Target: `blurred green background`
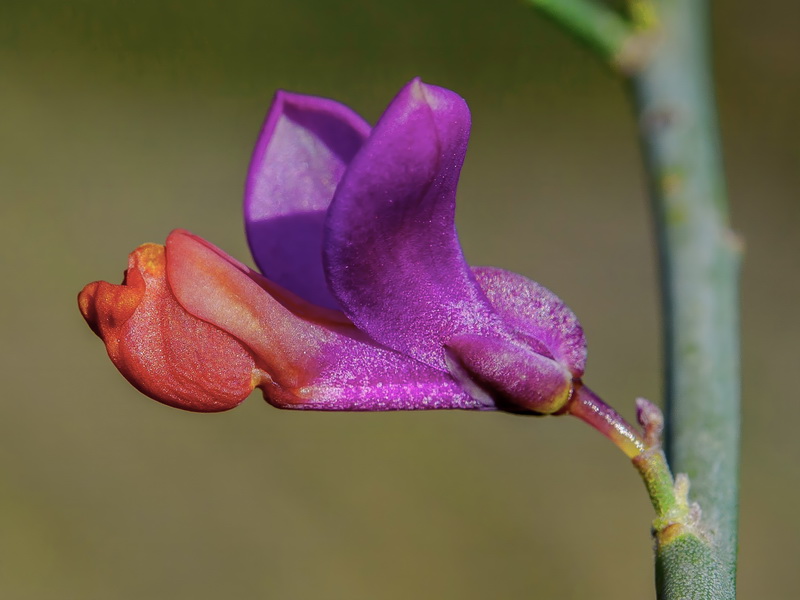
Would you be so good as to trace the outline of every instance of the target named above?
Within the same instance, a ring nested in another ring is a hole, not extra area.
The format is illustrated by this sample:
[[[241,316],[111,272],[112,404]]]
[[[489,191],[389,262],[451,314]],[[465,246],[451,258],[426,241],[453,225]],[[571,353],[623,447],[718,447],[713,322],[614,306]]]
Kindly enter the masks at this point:
[[[139,395],[118,374],[78,313],[74,296],[86,282],[101,278],[119,283],[128,252],[144,241],[162,242],[170,229],[184,226],[247,261],[239,200],[250,151],[275,88],[338,98],[374,121],[402,84],[415,75],[458,91],[472,105],[474,132],[460,190],[459,228],[469,261],[517,270],[557,291],[583,320],[590,346],[587,382],[631,419],[636,395],[660,400],[660,342],[653,244],[633,121],[624,84],[591,55],[521,2],[375,1],[5,0],[0,5],[0,211],[3,410],[0,419],[0,597],[11,599],[274,598],[279,599],[538,598],[626,600],[653,597],[649,504],[637,475],[617,450],[577,420],[463,413],[393,414],[302,414],[274,410],[255,396],[230,414],[194,415],[163,407]],[[790,375],[796,371],[800,280],[797,275],[800,168],[800,9],[795,2],[717,2],[714,18],[718,92],[734,222],[748,244],[743,276],[744,406],[740,586],[742,598],[790,598],[798,590],[796,497],[800,489],[799,405]]]

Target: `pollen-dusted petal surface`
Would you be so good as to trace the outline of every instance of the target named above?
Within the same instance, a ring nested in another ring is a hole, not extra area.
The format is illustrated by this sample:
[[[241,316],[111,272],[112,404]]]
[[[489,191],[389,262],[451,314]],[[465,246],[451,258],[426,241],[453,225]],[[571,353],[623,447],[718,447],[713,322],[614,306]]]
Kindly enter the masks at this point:
[[[209,243],[187,232],[178,230],[173,232],[167,240],[168,278],[179,302],[189,313],[213,324],[238,339],[251,351],[263,376],[260,385],[269,403],[284,408],[327,410],[408,410],[441,408],[490,409],[495,407],[473,399],[444,371],[430,368],[412,359],[376,345],[343,318],[335,319],[325,312],[302,319],[297,312],[310,310],[308,306],[293,306],[291,296],[284,295],[281,302],[265,290],[274,286]]]
[[[506,410],[549,414],[561,409],[569,398],[572,384],[570,373],[556,361],[519,344],[499,337],[465,334],[456,336],[447,342],[447,350],[451,372],[462,381],[465,376],[496,400],[499,406]]]
[[[337,304],[328,290],[322,268],[322,231],[326,210],[345,169],[369,133],[370,126],[348,107],[331,100],[279,91],[275,96],[258,141],[249,169],[246,186],[244,208],[247,237],[255,261],[265,276],[309,301],[335,309]]]
[[[163,246],[148,244],[139,248],[130,255],[125,280],[121,286],[98,281],[87,285],[79,296],[79,306],[84,317],[92,328],[104,341],[111,360],[123,375],[139,390],[162,403],[188,410],[210,412],[226,410],[234,407],[247,397],[255,385],[253,360],[241,343],[216,327],[189,315],[173,297],[165,278],[165,255]]]
[[[541,342],[546,350],[545,354],[553,358],[568,369],[574,378],[579,378],[583,375],[586,358],[586,344],[583,330],[576,316],[559,297],[543,286],[519,274],[492,267],[473,267],[473,271],[479,284],[493,307],[505,322],[520,334]]]
[[[455,93],[414,80],[407,85],[391,103],[360,151],[356,154],[338,187],[328,212],[324,250],[325,267],[330,287],[346,315],[376,341],[438,368],[445,368],[443,344],[457,333],[486,333],[500,325],[464,259],[454,225],[456,187],[467,146],[471,118],[466,103]]]

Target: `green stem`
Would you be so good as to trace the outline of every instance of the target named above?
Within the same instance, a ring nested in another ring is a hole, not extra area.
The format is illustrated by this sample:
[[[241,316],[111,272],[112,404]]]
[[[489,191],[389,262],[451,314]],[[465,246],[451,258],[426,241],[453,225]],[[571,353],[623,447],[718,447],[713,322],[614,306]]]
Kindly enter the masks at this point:
[[[647,66],[632,78],[655,215],[660,254],[665,325],[667,454],[674,471],[687,474],[692,483],[692,499],[702,507],[701,526],[714,552],[700,561],[695,554],[675,552],[669,544],[657,546],[661,598],[696,598],[731,599],[735,597],[737,533],[739,417],[738,310],[737,282],[740,246],[729,226],[708,52],[708,8],[706,0],[656,0],[662,39]],[[680,577],[687,585],[693,582],[709,593],[704,593],[674,584]]]
[[[729,600],[735,598],[738,498],[739,412],[738,269],[741,251],[739,240],[730,231],[709,57],[708,0],[627,0],[634,24],[616,23],[612,12],[588,1],[529,0],[630,74],[648,174],[659,246],[665,327],[667,454],[674,471],[687,474],[692,483],[692,497],[703,509],[685,523],[656,529],[657,590],[660,600],[694,599]],[[622,36],[627,27],[641,42],[633,60],[621,60],[634,46]],[[606,20],[614,24],[607,30],[596,25]]]
[[[690,505],[688,498],[689,480],[685,473],[673,478],[660,443],[663,424],[663,417],[659,409],[644,399],[637,400],[637,417],[644,430],[644,437],[581,382],[577,382],[574,394],[562,413],[576,416],[603,434],[631,459],[634,466],[640,473],[656,513],[652,526],[656,544],[656,582],[659,600],[712,600],[732,598],[727,589],[729,582],[721,563],[718,549],[701,522],[698,504]]]
[[[611,407],[604,402],[592,391],[580,382],[576,382],[573,394],[563,412],[578,417],[608,438],[630,459],[634,459],[646,451],[646,446],[641,434]]]
[[[687,499],[688,483],[684,477],[674,481],[660,444],[660,436],[663,420],[660,411],[653,405],[641,398],[637,403],[639,421],[646,431],[644,436],[581,382],[576,382],[575,391],[562,413],[577,417],[607,437],[629,458],[642,477],[656,513],[653,528],[657,535],[677,525],[686,529],[694,527]]]
[[[527,0],[533,5],[556,21],[565,25],[568,31],[572,33],[599,52],[606,59],[613,62],[624,60],[628,41],[635,37],[634,29],[618,14],[602,4],[589,0]]]

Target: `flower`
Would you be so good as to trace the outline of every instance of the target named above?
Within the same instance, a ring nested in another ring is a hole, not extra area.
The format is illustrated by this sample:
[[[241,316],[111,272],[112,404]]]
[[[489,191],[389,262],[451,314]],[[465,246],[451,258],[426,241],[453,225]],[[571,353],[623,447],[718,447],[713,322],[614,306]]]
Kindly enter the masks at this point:
[[[172,231],[164,246],[147,244],[132,252],[123,284],[91,283],[79,295],[80,312],[104,342],[112,362],[138,390],[168,405],[195,411],[217,411],[233,408],[258,386],[269,403],[281,408],[326,410],[475,409],[549,414],[563,411],[582,375],[586,353],[583,332],[574,314],[552,292],[520,275],[494,268],[467,265],[454,226],[456,188],[468,141],[470,117],[465,101],[453,92],[414,80],[402,88],[373,129],[347,106],[325,99],[278,91],[267,117],[250,165],[245,194],[246,232],[260,275],[197,236],[181,230]]]

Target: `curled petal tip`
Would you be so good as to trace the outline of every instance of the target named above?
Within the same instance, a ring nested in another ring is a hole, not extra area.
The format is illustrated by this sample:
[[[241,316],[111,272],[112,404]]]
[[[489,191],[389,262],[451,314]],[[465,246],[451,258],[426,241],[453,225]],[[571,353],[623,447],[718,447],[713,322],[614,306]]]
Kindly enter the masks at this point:
[[[453,376],[469,389],[468,381],[493,398],[501,408],[514,412],[532,412],[540,414],[553,414],[563,408],[570,398],[572,387],[571,377],[566,369],[553,360],[519,345],[500,338],[467,334],[454,337],[447,344],[448,365]]]
[[[417,103],[423,103],[434,112],[439,111],[449,111],[458,110],[463,111],[466,117],[466,121],[465,125],[469,128],[469,114],[466,102],[463,98],[454,92],[445,88],[438,86],[425,83],[418,77],[410,81],[404,90],[408,93],[408,97],[412,104]]]
[[[431,99],[428,93],[426,93],[426,89],[430,86],[422,82],[421,78],[417,77],[410,81],[405,89],[407,92],[412,104],[417,103],[431,105]]]
[[[147,243],[131,253],[124,281],[120,286],[104,282],[89,283],[79,295],[78,301],[81,312],[92,329],[104,342],[110,358],[124,376],[140,391],[164,404],[192,411],[215,412],[233,408],[246,398],[261,378],[248,352],[237,340],[210,324],[196,318],[185,311],[175,299],[166,280],[166,263],[164,247]]]

